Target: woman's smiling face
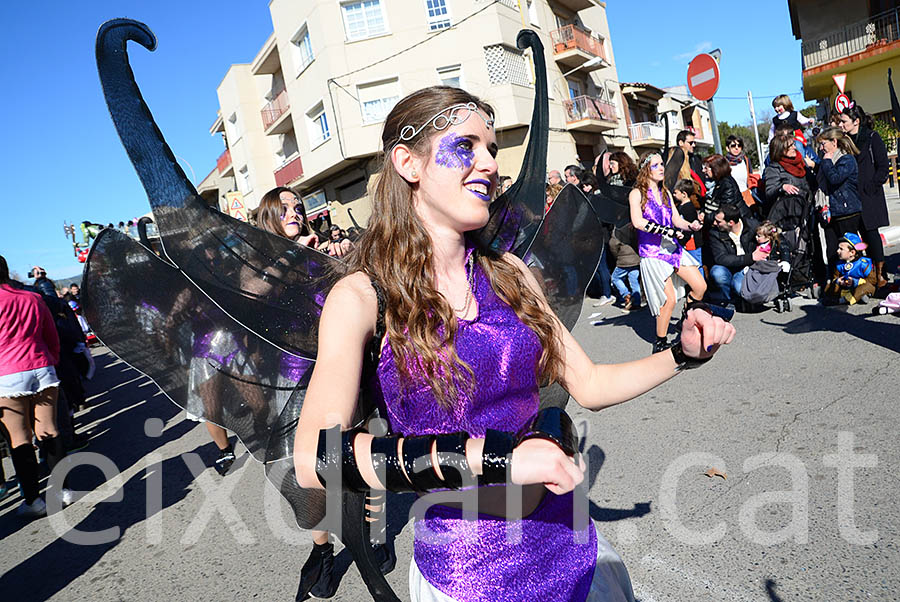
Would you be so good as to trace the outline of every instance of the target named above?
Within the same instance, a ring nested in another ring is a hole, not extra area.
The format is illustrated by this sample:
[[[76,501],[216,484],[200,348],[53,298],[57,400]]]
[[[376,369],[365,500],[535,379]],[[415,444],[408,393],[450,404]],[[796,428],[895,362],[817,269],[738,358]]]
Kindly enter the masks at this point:
[[[433,134],[431,138],[431,150],[428,158],[419,161],[423,163],[416,193],[416,206],[421,218],[429,224],[452,228],[460,233],[484,227],[489,217],[488,207],[493,197],[498,177],[498,167],[495,159],[498,149],[494,128],[488,125],[489,115],[471,113],[462,123],[450,126]]]

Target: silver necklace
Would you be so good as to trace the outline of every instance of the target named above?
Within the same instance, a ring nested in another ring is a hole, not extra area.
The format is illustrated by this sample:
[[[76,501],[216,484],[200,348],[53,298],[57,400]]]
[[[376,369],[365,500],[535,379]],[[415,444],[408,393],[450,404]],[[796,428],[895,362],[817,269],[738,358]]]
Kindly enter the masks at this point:
[[[456,314],[465,315],[468,311],[473,298],[472,291],[474,284],[474,277],[473,254],[468,257],[465,267],[468,273],[467,276],[467,289],[464,303],[462,307],[458,309],[451,306],[452,311]]]

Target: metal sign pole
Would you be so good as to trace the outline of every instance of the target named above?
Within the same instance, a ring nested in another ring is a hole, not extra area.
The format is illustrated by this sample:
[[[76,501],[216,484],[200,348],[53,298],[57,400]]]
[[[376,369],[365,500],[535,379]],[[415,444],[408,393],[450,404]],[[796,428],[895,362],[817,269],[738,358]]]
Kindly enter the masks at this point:
[[[753,100],[752,92],[748,90],[748,99],[753,131],[758,152],[759,169],[762,171],[763,163],[763,157],[762,148],[760,141],[757,122]]]
[[[713,98],[707,102],[713,136],[714,147],[716,154],[722,154],[722,148],[714,106]]]
[[[707,102],[713,136],[714,148],[716,154],[722,154],[722,147],[715,112],[713,98],[710,98]],[[709,53],[719,64],[721,60],[721,53],[720,49],[715,49]]]

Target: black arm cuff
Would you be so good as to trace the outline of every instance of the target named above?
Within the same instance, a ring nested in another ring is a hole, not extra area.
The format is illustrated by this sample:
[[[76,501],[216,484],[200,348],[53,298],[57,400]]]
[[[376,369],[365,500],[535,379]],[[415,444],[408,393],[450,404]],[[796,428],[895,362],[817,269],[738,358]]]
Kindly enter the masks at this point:
[[[426,492],[444,487],[442,481],[437,477],[432,460],[432,447],[435,437],[434,435],[409,436],[403,439],[403,465],[414,490],[418,492]],[[425,458],[424,463],[420,458]]]
[[[554,442],[569,456],[573,456],[578,450],[578,437],[572,420],[562,408],[550,407],[539,411],[531,422],[527,424],[519,433],[516,444],[517,445],[528,439],[539,438]]]
[[[696,368],[709,361],[711,357],[701,359],[688,357],[684,352],[680,341],[670,348],[674,359],[677,365],[675,370],[679,372],[684,370]]]
[[[355,428],[340,433],[340,447],[328,445],[328,432],[340,431],[340,425],[336,425],[328,429],[320,429],[318,438],[316,468],[317,476],[323,487],[327,486],[327,480],[334,478],[340,478],[343,489],[358,492],[368,491],[369,487],[360,474],[356,460],[354,443],[356,436],[365,430],[361,428]]]
[[[383,481],[387,490],[395,492],[406,492],[413,491],[413,487],[404,474],[401,465],[398,452],[398,444],[399,436],[374,437],[371,446],[371,455],[374,470],[380,479],[383,471],[384,473]]]
[[[471,475],[471,470],[466,455],[466,446],[469,436],[465,431],[456,433],[446,434],[436,436],[436,450],[437,460],[443,476],[444,487],[451,489],[459,489],[463,486],[464,474]]]
[[[482,474],[479,480],[479,485],[506,484],[507,480],[507,471],[509,463],[509,457],[515,446],[515,436],[511,433],[488,429],[485,435],[482,456]]]

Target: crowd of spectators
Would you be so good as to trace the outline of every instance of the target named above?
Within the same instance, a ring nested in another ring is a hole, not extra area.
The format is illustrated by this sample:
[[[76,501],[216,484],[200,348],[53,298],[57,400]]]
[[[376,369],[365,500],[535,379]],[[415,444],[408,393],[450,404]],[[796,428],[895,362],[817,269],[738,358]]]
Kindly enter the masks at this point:
[[[74,412],[86,405],[84,382],[92,377],[94,365],[86,344],[85,322],[79,320],[75,310],[80,311],[80,290],[76,284],[65,292],[57,289],[43,268],[35,266],[29,274],[35,281],[29,286],[11,277],[6,260],[0,255],[0,417],[2,444],[12,461],[23,500],[17,513],[28,519],[46,514],[46,503],[39,490],[40,470],[35,453],[36,446],[51,472],[70,451],[82,449],[89,443],[90,434],[75,432]],[[47,495],[56,495],[63,506],[71,503],[73,495],[64,481],[61,487],[47,490]],[[9,493],[0,463],[0,498]]]
[[[891,290],[878,228],[889,225],[883,188],[889,170],[884,142],[874,130],[872,120],[857,103],[833,118],[833,125],[820,129],[814,120],[797,113],[786,95],[773,100],[775,112],[763,172],[755,174],[740,137],[728,136],[724,153],[701,157],[696,151],[696,138],[691,130],[680,131],[666,158],[659,188],[664,211],[656,217],[666,222],[658,231],[664,240],[667,234],[702,267],[706,302],[719,305],[727,311],[754,311],[760,308],[759,282],[778,282],[772,293],[761,297],[781,308],[779,302],[801,291],[821,298],[823,303],[866,303],[871,296],[883,296]],[[660,224],[642,219],[639,211],[627,229],[606,224],[598,234],[609,238],[588,293],[596,298],[595,307],[615,302],[625,310],[636,310],[649,302],[643,268],[639,270],[639,238]],[[566,183],[579,187],[587,195],[600,194],[599,181],[628,188],[637,187],[637,174],[650,166],[652,152],[635,161],[623,151],[600,153],[588,171],[576,163],[548,172],[546,209]],[[700,229],[686,228],[697,221]],[[645,198],[640,211],[647,211]]]

